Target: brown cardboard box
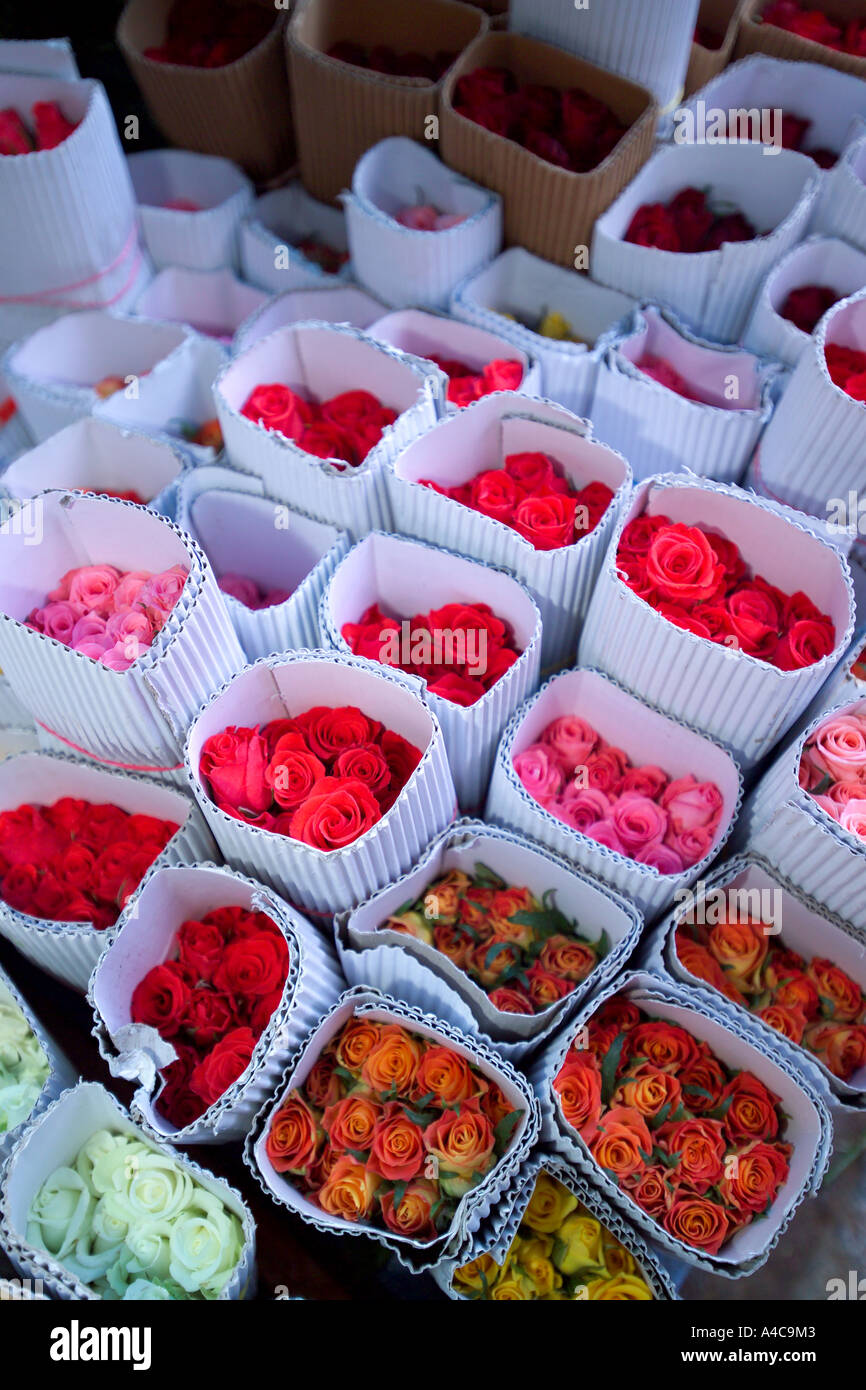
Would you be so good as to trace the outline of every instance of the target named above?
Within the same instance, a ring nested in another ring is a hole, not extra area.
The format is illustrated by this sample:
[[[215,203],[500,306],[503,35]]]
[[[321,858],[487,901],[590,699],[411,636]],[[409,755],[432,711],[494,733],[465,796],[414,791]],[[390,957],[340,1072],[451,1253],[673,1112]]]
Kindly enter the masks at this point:
[[[288,61],[298,153],[303,183],[311,194],[322,201],[332,201],[350,184],[355,164],[366,150],[386,137],[400,135],[420,140],[428,136],[427,119],[438,114],[441,83],[373,72],[327,56],[327,50],[339,41],[351,41],[368,49],[383,43],[399,51],[415,51],[431,56],[444,50],[459,53],[487,28],[487,17],[480,8],[454,0],[333,0],[306,0],[295,12],[287,32]]]
[[[737,59],[757,51],[779,59],[821,63],[866,79],[866,58],[837,51],[790,33],[776,26],[760,22],[760,16],[769,6],[772,0],[751,0],[739,29],[736,50]],[[866,0],[815,0],[815,7],[822,8],[831,18],[843,23],[853,19],[866,20]]]
[[[710,49],[696,42],[692,44],[691,54],[684,87],[685,95],[689,96],[702,88],[713,79],[731,62],[739,28],[744,16],[754,0],[701,0],[698,21],[699,26],[708,29],[722,40],[718,48]]]
[[[195,151],[226,157],[241,165],[256,181],[270,178],[288,168],[292,157],[291,113],[283,48],[286,10],[278,10],[267,0],[256,0],[274,12],[275,24],[263,41],[237,61],[218,68],[204,69],[157,62],[143,57],[143,51],[162,42],[171,0],[129,0],[120,18],[115,36],[156,124],[170,143]]]
[[[489,34],[475,41],[445,78],[440,113],[440,154],[448,166],[502,195],[504,204],[506,244],[519,244],[554,263],[574,268],[576,246],[589,246],[596,217],[609,206],[651,155],[659,108],[648,90],[543,42],[509,32]],[[521,81],[545,83],[564,89],[577,87],[605,102],[630,129],[603,163],[589,173],[574,173],[552,165],[509,139],[502,137],[457,113],[453,105],[454,88],[460,75],[485,66],[505,66]]]

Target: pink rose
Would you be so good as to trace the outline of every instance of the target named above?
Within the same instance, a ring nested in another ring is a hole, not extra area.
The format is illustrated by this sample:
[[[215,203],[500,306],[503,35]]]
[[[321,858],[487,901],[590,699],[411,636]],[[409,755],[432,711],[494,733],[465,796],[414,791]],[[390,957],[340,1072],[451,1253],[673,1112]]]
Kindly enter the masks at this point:
[[[514,758],[514,767],[520,780],[529,793],[537,800],[543,802],[554,797],[560,792],[563,782],[563,775],[550,749],[542,744],[534,744]]]
[[[620,794],[635,792],[642,796],[657,800],[668,784],[668,775],[659,767],[652,765],[644,765],[630,768],[626,771],[621,783]]]
[[[129,669],[134,663],[135,658],[128,655],[126,650],[121,644],[117,644],[103,653],[100,659],[101,663],[110,669],[121,672]]]
[[[629,760],[623,750],[608,745],[591,754],[586,761],[587,777],[590,786],[601,790],[610,795],[618,793]]]
[[[102,658],[103,654],[113,646],[111,639],[104,635],[100,637],[93,637],[85,640],[73,648],[81,654],[98,661]]]
[[[70,645],[78,649],[83,642],[101,638],[106,635],[106,619],[93,613],[89,613],[79,619],[76,623],[71,635]]]
[[[672,828],[664,842],[679,855],[685,867],[689,867],[703,859],[712,846],[716,833],[716,822],[709,825],[688,827],[678,833]]]
[[[139,647],[146,647],[150,645],[154,636],[152,624],[144,613],[135,611],[116,612],[108,619],[105,630],[115,643],[123,647],[137,643]]]
[[[119,612],[129,608],[137,601],[141,588],[153,576],[147,571],[133,571],[124,575],[118,584],[114,594],[114,601],[115,611]]]
[[[255,609],[259,608],[260,598],[259,587],[255,582],[247,577],[232,572],[222,574],[218,580],[221,591],[231,596],[248,608]]]
[[[120,578],[120,571],[111,565],[94,565],[81,567],[75,571],[69,584],[69,597],[72,602],[81,604],[86,610],[107,613],[111,610],[117,585]]]
[[[862,839],[866,839],[866,795],[862,798],[849,800],[840,812],[839,821],[842,827],[846,830]]]
[[[842,809],[842,804],[833,800],[830,796],[825,794],[817,795],[813,794],[812,799],[834,820],[839,821]]]
[[[618,836],[615,827],[609,819],[594,822],[584,833],[598,843],[629,857]]]
[[[611,813],[611,821],[626,852],[632,856],[636,853],[662,841],[668,829],[668,816],[666,811],[650,798],[641,796],[636,793],[626,793],[619,798]]]
[[[674,849],[663,843],[648,846],[634,855],[636,861],[657,869],[658,873],[665,874],[681,873],[684,869],[683,860]]]
[[[826,776],[824,769],[819,767],[812,757],[812,751],[808,746],[802,754],[798,773],[798,782],[801,789],[810,791],[819,784]]]
[[[722,796],[717,786],[710,782],[698,783],[691,774],[670,783],[662,796],[661,805],[668,811],[673,832],[677,834],[696,828],[717,824],[723,805]]]
[[[137,601],[150,615],[154,615],[155,626],[160,627],[172,611],[182,592],[189,572],[186,568],[176,565],[166,571],[153,575],[141,589]]]
[[[571,784],[561,795],[548,805],[548,809],[559,818],[581,833],[587,833],[588,827],[599,821],[608,819],[611,806],[610,799],[600,789],[590,788],[580,789]]]
[[[866,769],[866,720],[856,714],[838,716],[825,723],[813,738],[809,751],[811,761],[839,781],[856,780],[862,770]]]
[[[542,736],[543,743],[549,746],[565,766],[565,770],[570,774],[577,766],[583,766],[599,741],[599,737],[595,730],[585,721],[576,716],[564,716],[553,721],[545,730]]]
[[[42,609],[36,611],[33,616],[44,633],[67,645],[71,642],[72,634],[77,623],[85,611],[82,605],[60,600],[48,604]]]
[[[852,800],[866,798],[866,782],[862,781],[835,782],[827,791],[827,798],[838,807],[842,807]]]

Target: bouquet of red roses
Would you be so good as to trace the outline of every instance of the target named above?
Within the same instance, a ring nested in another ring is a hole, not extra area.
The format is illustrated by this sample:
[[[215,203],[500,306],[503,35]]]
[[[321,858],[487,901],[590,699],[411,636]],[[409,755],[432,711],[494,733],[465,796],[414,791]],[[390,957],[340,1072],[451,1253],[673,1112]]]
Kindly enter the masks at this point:
[[[422,484],[514,529],[537,550],[555,550],[575,544],[598,525],[613,498],[613,491],[601,482],[593,481],[578,489],[573,485],[556,459],[542,452],[525,452],[506,456],[503,468],[484,471],[460,486],[443,487],[433,481],[421,479]]]
[[[382,1229],[419,1242],[429,1242],[448,1230],[460,1199],[486,1176],[508,1148],[521,1117],[496,1082],[487,1078],[462,1052],[405,1028],[356,1015],[350,1018],[322,1050],[302,1085],[289,1092],[271,1118],[264,1150],[272,1166],[330,1216]]]
[[[550,85],[518,81],[508,69],[499,66],[474,69],[458,78],[454,96],[454,108],[462,116],[518,144],[545,161],[572,172],[588,172],[604,161],[626,132],[626,128],[604,102],[577,88],[562,91]]]
[[[99,931],[113,924],[123,906],[150,867],[180,826],[145,814],[131,814],[112,804],[97,804],[67,796],[47,806],[25,805],[0,813],[0,897],[17,912],[52,921],[89,922]]]
[[[275,431],[292,440],[305,452],[333,462],[342,470],[343,465],[358,467],[381,438],[383,430],[397,419],[397,413],[366,390],[346,391],[320,403],[309,400],[282,383],[255,386],[240,410],[242,415],[269,430]]]
[[[646,1018],[628,998],[616,995],[599,1008],[576,1038],[584,1047],[571,1046],[553,1084],[565,1122],[578,1134],[597,1164],[640,1208],[674,1238],[714,1256],[734,1234],[767,1212],[788,1175],[792,1146],[782,1140],[786,1122],[777,1097],[751,1072],[727,1068],[706,1044],[681,1027],[663,1019]]]
[[[206,739],[201,752],[199,771],[217,807],[246,824],[290,837],[324,851],[345,847],[366,833],[391,808],[422,757],[421,751],[401,736],[353,706],[334,708],[318,706],[294,717],[274,720],[255,728],[230,727]]]
[[[677,253],[695,253],[718,249],[723,243],[749,241],[760,235],[740,210],[714,211],[705,190],[690,187],[682,190],[666,203],[643,204],[635,211],[623,238],[626,242]]]
[[[730,539],[699,524],[673,523],[668,516],[644,514],[631,519],[622,531],[616,559],[622,581],[642,600],[675,625],[710,641],[728,646],[784,671],[800,670],[821,660],[833,651],[837,639],[834,623],[801,591],[787,595],[762,577],[751,575],[737,545]]]
[[[155,1101],[155,1110],[179,1129],[197,1120],[246,1070],[258,1040],[281,1001],[289,969],[289,949],[281,930],[266,914],[232,906],[211,910],[200,920],[183,921],[175,937],[176,956],[151,969],[137,985],[131,999],[131,1022],[148,1025],[174,1044],[178,1058],[163,1071],[165,1084]]]
[[[53,149],[65,141],[77,127],[78,122],[70,122],[64,115],[57,102],[51,101],[34,102],[32,109],[33,135],[24,124],[14,107],[10,107],[0,111],[0,156],[21,155],[36,150],[40,151]]]
[[[780,28],[799,37],[837,51],[866,58],[866,19],[853,18],[843,23],[833,18],[819,7],[807,9],[795,0],[775,0],[760,17],[763,22]]]

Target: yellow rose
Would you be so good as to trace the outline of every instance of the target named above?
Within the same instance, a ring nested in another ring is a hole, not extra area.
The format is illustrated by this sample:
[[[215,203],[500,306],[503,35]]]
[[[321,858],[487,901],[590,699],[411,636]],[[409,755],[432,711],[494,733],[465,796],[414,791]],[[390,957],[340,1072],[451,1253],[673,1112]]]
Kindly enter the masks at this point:
[[[553,1257],[556,1266],[564,1275],[572,1275],[584,1267],[600,1265],[602,1249],[602,1228],[598,1221],[587,1215],[575,1212],[568,1216],[558,1231]]]
[[[456,1270],[452,1279],[452,1287],[458,1292],[466,1291],[471,1292],[481,1291],[491,1286],[499,1271],[499,1267],[488,1253],[483,1253],[474,1260]]]
[[[636,1274],[637,1267],[635,1261],[629,1252],[609,1233],[605,1233],[603,1240],[603,1251],[602,1260],[610,1276]]]
[[[513,1275],[505,1279],[498,1280],[490,1295],[491,1301],[528,1301],[533,1297],[528,1283]]]
[[[524,1214],[522,1223],[535,1232],[545,1234],[556,1232],[568,1216],[578,1205],[576,1197],[562,1184],[543,1171],[537,1179],[532,1196]]]
[[[544,1297],[563,1285],[562,1276],[555,1268],[550,1258],[553,1246],[553,1238],[536,1238],[522,1243],[519,1258],[520,1267],[532,1286],[534,1297]]]
[[[383,928],[410,935],[430,946],[433,942],[433,928],[421,913],[409,911],[399,915],[387,918],[383,925]]]
[[[587,1284],[587,1297],[589,1301],[653,1301],[653,1296],[644,1280],[638,1275],[618,1275],[608,1279],[594,1279]]]

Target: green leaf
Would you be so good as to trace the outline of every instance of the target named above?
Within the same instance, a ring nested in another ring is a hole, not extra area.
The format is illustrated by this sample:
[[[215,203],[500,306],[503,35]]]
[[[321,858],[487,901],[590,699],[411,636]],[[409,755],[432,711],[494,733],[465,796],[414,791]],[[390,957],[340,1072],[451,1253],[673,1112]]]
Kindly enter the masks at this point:
[[[830,790],[834,780],[829,773],[825,773],[820,781],[815,787],[810,789],[809,794],[813,797],[824,794]]]
[[[484,965],[486,970],[490,969],[493,961],[505,950],[512,951],[514,948],[512,943],[508,941],[499,941],[493,943],[485,954]]]
[[[611,948],[611,944],[609,936],[605,928],[603,929],[600,936],[596,942],[588,942],[600,960],[605,958],[610,952]]]
[[[521,1112],[513,1111],[501,1118],[495,1128],[495,1144],[497,1152],[501,1153],[505,1151],[513,1136],[515,1130],[521,1118]]]
[[[392,1209],[395,1216],[401,1205],[408,1183],[405,1181],[397,1181],[393,1187],[393,1200]]]
[[[603,1105],[609,1105],[616,1086],[616,1074],[626,1038],[626,1033],[622,1032],[615,1039],[606,1055],[602,1066],[601,1075],[602,1091],[601,1096]]]
[[[357,1162],[365,1166],[369,1158],[369,1151],[362,1151],[349,1148],[347,1151]]]
[[[671,1110],[671,1102],[667,1101],[655,1116],[649,1118],[648,1123],[648,1127],[653,1130],[660,1128],[666,1121]]]
[[[498,891],[507,888],[505,881],[488,866],[480,861],[475,861],[473,877],[475,882],[475,886],[486,888],[492,888]]]
[[[402,1106],[404,1113],[412,1123],[420,1128],[426,1128],[432,1121],[435,1117],[435,1112],[431,1110],[414,1109],[404,1103]]]
[[[353,1084],[355,1083],[357,1079],[356,1075],[344,1067],[338,1065],[334,1067],[334,1074],[340,1077],[341,1079],[346,1080]]]

